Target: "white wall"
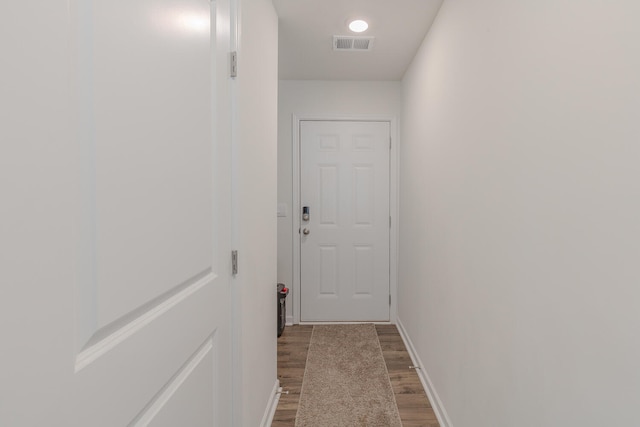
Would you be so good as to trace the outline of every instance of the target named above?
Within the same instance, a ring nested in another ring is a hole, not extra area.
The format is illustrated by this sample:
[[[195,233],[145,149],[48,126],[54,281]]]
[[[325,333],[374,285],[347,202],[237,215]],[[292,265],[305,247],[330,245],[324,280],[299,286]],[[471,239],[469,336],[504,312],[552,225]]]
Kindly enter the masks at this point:
[[[640,261],[640,27],[637,21],[640,5],[633,1],[580,1],[576,0],[506,1],[445,0],[439,15],[403,82],[403,123],[402,127],[399,316],[411,337],[454,426],[640,426],[640,339]]]
[[[233,282],[236,294],[234,314],[236,349],[234,426],[259,426],[277,378],[276,361],[276,255],[277,115],[277,16],[270,0],[241,0],[239,5],[238,56],[238,75],[235,85],[236,102],[233,144],[234,170],[233,202],[234,206],[233,245],[239,252],[239,273]]]
[[[280,80],[279,85],[278,114],[278,202],[287,205],[287,217],[278,217],[278,254],[277,267],[278,281],[291,287],[293,282],[292,250],[293,246],[292,225],[294,210],[292,203],[292,115],[345,116],[365,116],[400,117],[401,91],[400,82],[309,81],[289,80]],[[292,318],[293,306],[299,298],[292,292],[287,300],[287,317]]]

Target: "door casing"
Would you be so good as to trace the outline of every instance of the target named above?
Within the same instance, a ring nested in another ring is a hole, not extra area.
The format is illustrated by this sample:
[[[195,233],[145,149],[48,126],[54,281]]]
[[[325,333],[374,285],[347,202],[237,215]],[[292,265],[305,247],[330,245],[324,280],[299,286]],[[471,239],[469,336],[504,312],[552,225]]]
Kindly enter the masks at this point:
[[[389,262],[390,272],[390,292],[391,298],[389,322],[379,322],[396,324],[397,271],[398,223],[399,214],[398,210],[399,156],[399,142],[397,118],[389,116],[354,115],[343,116],[337,115],[322,115],[292,114],[292,157],[293,169],[292,202],[292,212],[293,282],[291,288],[291,302],[293,306],[293,323],[298,324],[302,323],[306,324],[323,323],[327,322],[301,322],[301,285],[300,252],[301,248],[299,234],[301,226],[300,178],[301,174],[300,163],[300,121],[356,121],[389,122],[392,142],[390,153],[390,187],[389,210],[391,217]]]

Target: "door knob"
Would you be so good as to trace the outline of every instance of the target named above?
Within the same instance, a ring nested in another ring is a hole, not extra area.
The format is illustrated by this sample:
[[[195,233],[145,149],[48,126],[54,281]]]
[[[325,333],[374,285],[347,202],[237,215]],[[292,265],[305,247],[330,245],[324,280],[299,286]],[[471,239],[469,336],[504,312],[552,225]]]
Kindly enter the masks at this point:
[[[306,235],[310,234],[310,230],[308,228],[304,228],[303,230],[303,234]]]

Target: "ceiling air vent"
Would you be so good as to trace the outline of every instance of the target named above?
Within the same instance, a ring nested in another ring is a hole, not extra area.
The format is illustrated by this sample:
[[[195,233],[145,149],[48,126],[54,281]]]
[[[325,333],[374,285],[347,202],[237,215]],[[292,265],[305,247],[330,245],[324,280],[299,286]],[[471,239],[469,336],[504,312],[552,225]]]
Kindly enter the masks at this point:
[[[373,47],[374,37],[343,36],[333,36],[333,51],[371,51]]]

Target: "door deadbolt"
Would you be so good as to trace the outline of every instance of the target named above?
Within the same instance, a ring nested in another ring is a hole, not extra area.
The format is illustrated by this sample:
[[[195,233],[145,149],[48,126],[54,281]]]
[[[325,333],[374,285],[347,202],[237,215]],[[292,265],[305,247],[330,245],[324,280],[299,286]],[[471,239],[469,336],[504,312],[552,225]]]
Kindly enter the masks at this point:
[[[309,221],[310,216],[309,213],[309,207],[304,205],[302,215],[302,219],[305,221]]]

